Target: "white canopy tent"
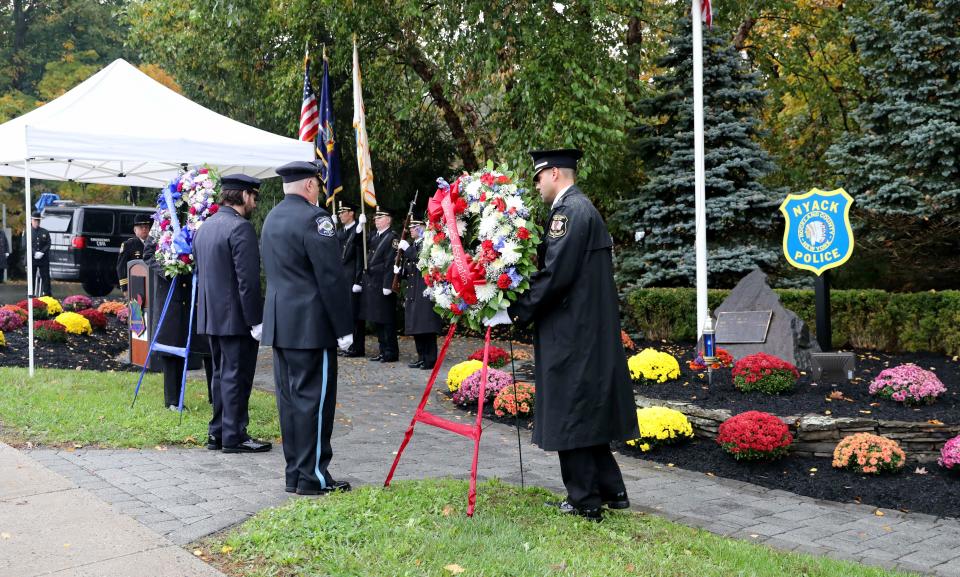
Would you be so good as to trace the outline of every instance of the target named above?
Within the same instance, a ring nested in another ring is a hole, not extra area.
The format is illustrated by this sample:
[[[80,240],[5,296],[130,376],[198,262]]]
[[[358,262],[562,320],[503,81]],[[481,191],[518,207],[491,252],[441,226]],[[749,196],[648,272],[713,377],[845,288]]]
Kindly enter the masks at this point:
[[[207,109],[155,81],[124,60],[118,59],[57,99],[0,126],[0,175],[25,177],[25,206],[29,213],[31,202],[31,178],[161,188],[184,166],[209,165],[224,174],[238,172],[261,178],[276,176],[274,168],[292,160],[314,160],[313,144],[273,134],[236,121]],[[28,298],[30,340],[29,369],[33,375],[33,321],[32,300]],[[32,270],[32,250],[27,250],[27,271]],[[31,226],[26,226],[27,246],[31,246]],[[27,287],[28,297],[31,293],[32,278]]]

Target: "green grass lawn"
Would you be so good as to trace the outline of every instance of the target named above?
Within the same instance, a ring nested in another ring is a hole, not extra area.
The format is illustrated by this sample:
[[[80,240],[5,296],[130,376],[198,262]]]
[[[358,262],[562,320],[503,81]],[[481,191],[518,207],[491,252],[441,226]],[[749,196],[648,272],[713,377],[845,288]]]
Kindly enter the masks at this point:
[[[389,488],[367,486],[346,494],[297,499],[280,508],[263,511],[238,527],[204,542],[194,552],[231,575],[255,577],[304,575],[386,577],[413,575],[514,576],[565,575],[614,577],[622,575],[716,577],[741,576],[892,576],[900,573],[805,555],[777,552],[758,544],[728,539],[646,515],[630,513],[611,513],[602,524],[565,516],[542,504],[555,496],[541,489],[520,489],[494,480],[479,485],[476,515],[472,519],[465,517],[467,482],[447,480],[397,482]]]
[[[135,407],[130,408],[138,373],[131,373],[37,369],[32,380],[24,368],[0,368],[0,440],[13,445],[32,443],[36,445],[152,448],[159,445],[180,445],[195,446],[205,443],[211,411],[204,381],[188,380],[182,424],[177,413],[163,407],[162,375],[147,373]],[[252,437],[274,440],[279,437],[279,425],[274,396],[254,390],[250,400],[250,421],[248,432]]]

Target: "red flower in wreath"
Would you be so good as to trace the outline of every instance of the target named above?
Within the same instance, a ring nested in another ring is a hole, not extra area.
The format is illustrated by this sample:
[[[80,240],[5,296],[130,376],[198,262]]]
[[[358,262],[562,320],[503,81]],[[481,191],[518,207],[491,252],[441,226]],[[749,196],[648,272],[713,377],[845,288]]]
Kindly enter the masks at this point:
[[[504,175],[500,175],[495,178],[495,183],[499,185],[504,184],[508,184],[510,183],[510,179],[508,176]]]
[[[488,186],[493,186],[495,182],[495,177],[490,173],[485,173],[480,177],[480,181],[485,185]]]
[[[507,289],[510,287],[512,280],[506,273],[500,275],[497,282],[497,286],[502,289]]]
[[[496,207],[499,212],[504,212],[506,209],[506,204],[503,198],[497,197],[490,203]]]
[[[212,215],[218,212],[220,206],[216,203],[212,203],[208,210],[208,215]]]
[[[529,230],[524,227],[519,227],[517,231],[517,237],[522,240],[525,240],[530,238],[530,234]]]
[[[434,241],[437,243],[441,242],[445,240],[446,240],[446,235],[442,232],[437,232],[434,237]]]

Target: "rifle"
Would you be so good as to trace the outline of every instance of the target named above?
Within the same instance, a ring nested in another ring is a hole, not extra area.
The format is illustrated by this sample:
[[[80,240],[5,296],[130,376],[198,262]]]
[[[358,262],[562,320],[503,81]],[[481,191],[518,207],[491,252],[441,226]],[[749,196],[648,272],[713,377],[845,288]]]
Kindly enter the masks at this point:
[[[399,240],[400,242],[404,241],[411,222],[418,195],[418,190],[416,190],[413,199],[410,203],[409,208]],[[391,286],[391,290],[396,294],[399,292],[400,286],[400,273],[394,273],[394,275]],[[394,263],[394,269],[401,266],[403,255],[403,251],[398,247]]]

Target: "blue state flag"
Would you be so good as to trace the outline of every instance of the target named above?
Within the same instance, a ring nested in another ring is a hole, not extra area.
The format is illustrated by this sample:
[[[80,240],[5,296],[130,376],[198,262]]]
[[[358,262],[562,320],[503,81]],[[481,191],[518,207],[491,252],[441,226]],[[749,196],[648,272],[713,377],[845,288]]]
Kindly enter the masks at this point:
[[[324,53],[322,84],[320,102],[320,121],[316,144],[316,151],[321,164],[321,172],[320,176],[324,186],[324,192],[327,206],[332,203],[336,194],[342,190],[340,167],[339,144],[335,138],[334,127],[334,116],[333,112],[327,59]]]
[[[786,221],[783,243],[784,254],[789,263],[796,268],[808,270],[820,275],[826,270],[840,266],[848,260],[852,254],[854,246],[853,232],[850,223],[850,210],[854,199],[844,190],[823,191],[815,188],[802,195],[788,195],[779,208]]]

